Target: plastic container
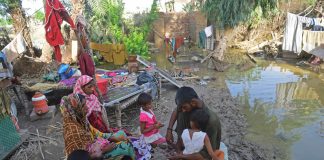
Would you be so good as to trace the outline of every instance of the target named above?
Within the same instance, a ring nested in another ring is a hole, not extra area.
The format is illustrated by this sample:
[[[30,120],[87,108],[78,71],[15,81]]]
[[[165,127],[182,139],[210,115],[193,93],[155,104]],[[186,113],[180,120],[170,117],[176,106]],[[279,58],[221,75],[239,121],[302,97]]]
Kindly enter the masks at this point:
[[[107,94],[108,86],[108,79],[98,78],[97,81],[98,88],[100,91],[102,95],[106,95]]]
[[[34,96],[32,98],[32,103],[34,107],[34,110],[36,114],[41,115],[47,113],[49,110],[49,108],[47,104],[47,101],[46,96],[39,92],[36,92]]]

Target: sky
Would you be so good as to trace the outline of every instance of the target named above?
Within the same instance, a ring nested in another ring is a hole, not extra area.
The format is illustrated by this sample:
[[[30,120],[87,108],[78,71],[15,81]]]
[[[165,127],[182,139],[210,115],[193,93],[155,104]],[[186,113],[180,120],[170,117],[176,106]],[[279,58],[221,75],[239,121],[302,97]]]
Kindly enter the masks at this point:
[[[39,9],[43,7],[43,0],[22,0],[22,5],[25,10],[27,15],[30,15],[37,11]]]
[[[125,4],[125,13],[135,13],[142,12],[146,10],[149,10],[153,1],[154,0],[123,0],[123,1]],[[43,0],[22,0],[22,5],[25,10],[26,10],[26,14],[29,15],[33,14],[34,12],[43,7]],[[183,5],[184,4],[187,2],[191,1],[189,0],[176,0],[175,10],[179,12],[180,11],[182,11]],[[165,11],[165,7],[164,9],[165,2],[171,1],[169,0],[160,0],[158,5],[161,9],[161,11]]]

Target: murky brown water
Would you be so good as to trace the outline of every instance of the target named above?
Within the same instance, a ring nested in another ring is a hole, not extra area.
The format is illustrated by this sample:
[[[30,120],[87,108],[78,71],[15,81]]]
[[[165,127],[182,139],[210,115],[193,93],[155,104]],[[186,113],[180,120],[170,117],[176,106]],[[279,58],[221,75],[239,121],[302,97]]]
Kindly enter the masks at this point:
[[[247,138],[252,141],[269,146],[274,146],[286,153],[288,159],[299,160],[303,160],[307,159],[314,160],[319,160],[324,159],[324,154],[323,150],[324,142],[324,81],[319,75],[296,66],[292,63],[290,64],[282,62],[259,61],[257,66],[243,72],[234,67],[222,73],[207,69],[205,64],[202,68],[201,64],[190,61],[191,56],[184,55],[179,58],[181,62],[173,65],[165,59],[164,54],[157,54],[153,56],[152,61],[155,61],[160,68],[165,69],[183,68],[183,66],[200,69],[195,74],[201,76],[207,76],[216,77],[215,81],[209,82],[209,85],[220,88],[224,87],[228,87],[233,97],[237,97],[243,109],[244,114],[246,114],[248,123],[249,124]],[[235,58],[230,61],[235,62],[242,60],[242,55],[233,57]]]
[[[314,160],[320,160],[324,158],[323,145],[324,147],[324,83],[317,74],[300,68],[290,64],[277,62],[261,62],[258,66],[250,70],[243,72],[237,72],[233,69],[227,73],[227,78],[226,83],[233,97],[238,97],[245,113],[249,124],[247,138],[256,142],[279,147],[282,150],[288,155],[288,159],[301,160],[309,159]]]

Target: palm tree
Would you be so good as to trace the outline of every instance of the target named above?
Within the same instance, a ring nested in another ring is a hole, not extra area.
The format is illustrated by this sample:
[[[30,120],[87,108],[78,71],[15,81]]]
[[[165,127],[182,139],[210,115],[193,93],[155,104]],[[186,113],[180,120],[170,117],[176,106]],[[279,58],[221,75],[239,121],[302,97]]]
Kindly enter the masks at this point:
[[[22,4],[20,0],[0,0],[0,9],[2,14],[10,14],[11,17],[13,21],[13,26],[15,30],[16,33],[20,33],[18,32],[23,31],[23,35],[27,43],[27,51],[28,49],[27,55],[35,57],[35,55],[32,42],[31,40],[29,27],[28,27],[27,23],[27,19],[25,14],[23,10],[22,9]]]

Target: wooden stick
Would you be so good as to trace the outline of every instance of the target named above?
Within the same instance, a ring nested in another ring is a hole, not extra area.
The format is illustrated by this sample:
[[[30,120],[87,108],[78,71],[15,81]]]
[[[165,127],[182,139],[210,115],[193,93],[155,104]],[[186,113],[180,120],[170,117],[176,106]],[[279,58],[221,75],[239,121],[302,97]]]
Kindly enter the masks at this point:
[[[213,51],[209,53],[205,58],[201,60],[201,63],[205,63],[203,62],[205,61],[211,57],[215,52],[216,51]]]
[[[48,137],[40,135],[34,133],[28,132],[30,135],[38,136],[43,138],[55,141],[57,141],[57,140],[50,137]]]
[[[39,133],[38,129],[36,129],[37,133],[38,141],[39,149],[42,156],[42,159],[45,160],[44,154],[43,154],[41,146]]]

